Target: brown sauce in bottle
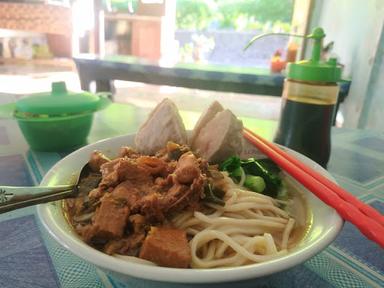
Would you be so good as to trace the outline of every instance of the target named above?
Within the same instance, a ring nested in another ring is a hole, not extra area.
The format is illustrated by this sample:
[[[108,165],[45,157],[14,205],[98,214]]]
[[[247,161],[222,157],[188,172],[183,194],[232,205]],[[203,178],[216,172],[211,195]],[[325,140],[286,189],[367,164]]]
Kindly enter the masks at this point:
[[[277,143],[290,148],[310,158],[325,168],[328,162],[331,150],[331,129],[333,122],[337,98],[337,85],[325,85],[321,86],[295,81],[289,80],[286,84],[285,90],[283,96],[279,125],[274,140]],[[310,96],[319,91],[320,94],[315,97]]]
[[[290,148],[310,158],[325,168],[328,162],[330,155],[331,144],[330,135],[330,131],[333,121],[335,109],[335,104],[321,103],[306,103],[287,98],[283,98],[282,109],[278,129],[275,137],[274,142]]]

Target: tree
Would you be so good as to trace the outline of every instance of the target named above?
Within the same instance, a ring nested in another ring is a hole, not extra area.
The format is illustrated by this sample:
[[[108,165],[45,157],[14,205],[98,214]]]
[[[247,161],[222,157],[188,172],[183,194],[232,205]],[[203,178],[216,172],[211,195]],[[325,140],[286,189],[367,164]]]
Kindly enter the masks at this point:
[[[194,0],[177,0],[176,13],[176,22],[177,28],[181,29],[185,29],[202,30],[207,28],[208,26],[214,19],[216,11],[216,4],[214,1]]]
[[[177,27],[180,29],[195,29],[202,30],[208,28],[213,22],[217,22],[217,26],[221,28],[240,29],[238,28],[249,30],[256,27],[262,26],[267,23],[270,23],[272,27],[274,23],[281,23],[281,25],[289,24],[291,20],[293,8],[293,0],[212,0],[208,1],[198,0],[177,0]]]

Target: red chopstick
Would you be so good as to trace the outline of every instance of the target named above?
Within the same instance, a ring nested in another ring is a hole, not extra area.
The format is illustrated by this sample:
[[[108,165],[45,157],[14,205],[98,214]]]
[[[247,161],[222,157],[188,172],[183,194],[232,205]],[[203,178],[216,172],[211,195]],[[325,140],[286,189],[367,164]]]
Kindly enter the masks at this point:
[[[288,154],[283,151],[276,146],[261,137],[261,136],[257,135],[250,130],[246,128],[245,129],[248,133],[257,138],[265,144],[268,145],[278,153],[282,154],[285,157],[291,162],[322,183],[326,186],[334,191],[338,196],[344,200],[349,202],[355,206],[365,214],[370,217],[379,221],[384,226],[384,216],[382,215],[376,210],[370,206],[362,202],[345,190],[330,180],[319,173],[311,169],[295,158]]]
[[[270,142],[257,135],[247,128],[244,128],[244,137],[249,141],[284,170],[328,205],[332,207],[340,214],[343,219],[352,223],[368,238],[377,243],[384,248],[384,217],[377,211],[368,205],[362,202],[352,195],[340,187],[323,176]]]

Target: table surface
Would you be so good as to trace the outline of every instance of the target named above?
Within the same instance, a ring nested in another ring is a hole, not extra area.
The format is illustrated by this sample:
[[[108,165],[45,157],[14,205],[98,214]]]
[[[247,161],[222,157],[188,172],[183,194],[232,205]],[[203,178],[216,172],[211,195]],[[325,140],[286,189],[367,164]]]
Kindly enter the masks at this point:
[[[141,58],[130,56],[99,56],[92,54],[81,54],[74,58],[78,71],[82,89],[85,90],[90,90],[90,84],[95,81],[97,91],[114,91],[113,86],[113,80],[121,80],[148,83],[146,84],[164,85],[216,91],[230,92],[279,97],[282,95],[285,73],[271,73],[269,68],[246,67],[204,63],[170,63],[163,61],[152,61]],[[340,89],[338,103],[342,103],[347,97],[351,81],[346,79],[339,82]]]
[[[148,287],[149,282],[135,281],[128,286],[80,259],[60,246],[44,229],[36,214],[34,206],[0,215],[0,288],[59,287]],[[245,283],[231,284],[219,284],[222,287],[384,287],[384,252],[378,245],[368,240],[351,224],[346,223],[337,239],[324,251],[302,264],[286,271]],[[362,130],[332,129],[332,150],[328,170],[344,188],[382,212],[384,211],[384,134]],[[11,119],[0,119],[0,185],[28,186],[37,185],[48,169],[68,153],[51,153],[30,151],[15,121]],[[105,138],[135,132],[150,111],[150,107],[142,108],[132,105],[113,104],[105,110],[96,114],[91,132],[88,139],[89,143]],[[242,117],[244,124],[266,138],[271,139],[276,128],[276,122]],[[198,111],[182,110],[181,114],[188,128],[192,128],[199,115]],[[157,287],[172,287],[167,285]]]
[[[116,79],[121,80],[141,82],[159,85],[166,85],[199,89],[264,95],[281,96],[284,79],[284,75],[277,73],[270,73],[269,69],[249,67],[239,67],[224,65],[201,63],[174,63],[163,61],[152,61],[141,58],[129,56],[99,56],[91,54],[81,54],[74,58],[82,85],[82,89],[88,90],[91,82],[96,80],[96,86],[98,91],[102,91],[111,90],[110,85],[106,83]]]
[[[241,74],[248,74],[258,76],[275,76],[283,80],[284,75],[279,73],[271,73],[269,68],[251,67],[253,66],[246,67],[229,65],[221,64],[199,63],[183,62],[171,62],[163,60],[155,61],[133,56],[121,55],[112,55],[100,56],[93,54],[81,54],[77,56],[76,55],[75,59],[82,60],[99,61],[103,61],[111,63],[120,63],[126,65],[143,67],[145,69],[151,67],[157,67],[160,69],[183,69],[190,70],[191,73],[202,74],[198,72],[205,72],[209,71],[230,73]]]

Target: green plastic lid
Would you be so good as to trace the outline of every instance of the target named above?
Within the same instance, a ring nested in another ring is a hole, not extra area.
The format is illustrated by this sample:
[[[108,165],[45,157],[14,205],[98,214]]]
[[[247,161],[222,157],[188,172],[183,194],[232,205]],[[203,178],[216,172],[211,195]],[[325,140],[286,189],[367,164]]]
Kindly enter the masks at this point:
[[[39,115],[57,116],[70,115],[92,112],[99,110],[107,106],[110,102],[109,98],[87,92],[75,93],[67,91],[65,82],[52,82],[52,92],[36,94],[32,96],[23,98],[16,102],[16,109],[15,114],[18,116],[28,116],[28,114]]]
[[[337,64],[336,59],[332,58],[326,62],[320,60],[321,53],[322,47],[322,39],[326,36],[322,28],[316,27],[311,34],[305,37],[309,38],[314,39],[314,42],[311,59],[307,60],[300,61],[293,63],[289,63],[287,67],[287,77],[291,79],[306,81],[325,82],[336,82],[340,81],[341,75],[341,68]]]

